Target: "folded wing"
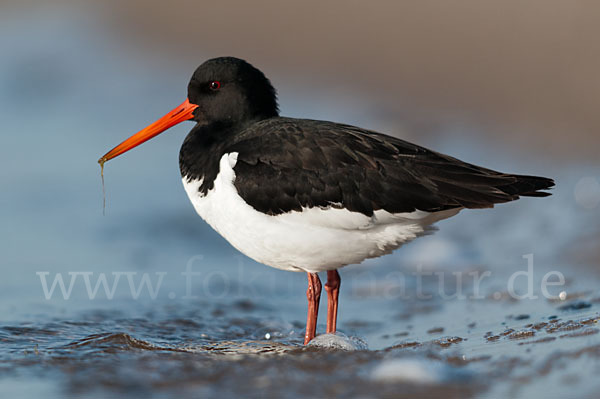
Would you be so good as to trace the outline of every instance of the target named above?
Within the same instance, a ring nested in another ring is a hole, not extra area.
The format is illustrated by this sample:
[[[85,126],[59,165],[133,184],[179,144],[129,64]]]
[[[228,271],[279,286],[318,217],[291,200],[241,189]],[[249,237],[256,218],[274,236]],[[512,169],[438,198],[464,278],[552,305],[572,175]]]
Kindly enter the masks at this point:
[[[456,208],[488,208],[495,204],[515,200],[522,196],[547,196],[551,193],[540,191],[554,186],[554,180],[542,177],[508,174],[486,169],[396,138],[352,126],[328,122],[276,118],[260,122],[250,130],[239,135],[236,141],[227,148],[225,152],[238,152],[238,159],[234,169],[236,176],[234,183],[241,197],[258,211],[274,215],[315,207],[328,208],[343,208],[370,216],[377,210],[398,213],[421,211],[434,212]],[[265,181],[271,182],[268,186],[260,183]]]

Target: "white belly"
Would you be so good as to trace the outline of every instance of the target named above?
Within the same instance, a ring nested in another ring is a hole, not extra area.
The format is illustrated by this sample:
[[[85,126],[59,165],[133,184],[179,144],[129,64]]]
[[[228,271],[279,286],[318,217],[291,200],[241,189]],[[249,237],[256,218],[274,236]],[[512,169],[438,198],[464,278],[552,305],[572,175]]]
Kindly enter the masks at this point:
[[[237,153],[223,155],[220,161],[220,170],[215,180],[213,189],[203,196],[199,191],[202,180],[183,181],[185,189],[197,213],[238,250],[258,262],[283,270],[317,272],[336,269],[349,264],[357,264],[368,258],[376,257],[389,253],[403,244],[431,230],[427,227],[437,221],[455,215],[461,209],[456,209],[432,213],[421,211],[409,213],[393,214],[379,209],[372,218],[356,212],[333,208],[313,208],[272,216],[256,211],[239,196],[234,185],[235,173],[233,169],[237,160]]]

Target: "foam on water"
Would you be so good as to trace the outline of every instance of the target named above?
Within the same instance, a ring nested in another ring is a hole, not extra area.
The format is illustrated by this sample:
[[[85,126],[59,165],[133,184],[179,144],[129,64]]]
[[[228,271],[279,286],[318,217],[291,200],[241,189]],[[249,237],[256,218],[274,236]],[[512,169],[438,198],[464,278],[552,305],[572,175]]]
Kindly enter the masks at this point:
[[[347,351],[368,350],[368,345],[364,340],[358,337],[350,337],[340,332],[324,334],[315,337],[308,345],[310,347],[314,347],[326,349],[342,350]]]
[[[371,380],[382,382],[405,382],[419,384],[442,384],[447,382],[465,378],[470,375],[466,372],[462,372],[440,361],[418,358],[395,358],[384,360],[373,369],[370,375]]]
[[[432,384],[441,383],[444,378],[444,368],[442,364],[422,359],[392,359],[384,361],[375,367],[371,373],[371,379],[376,381],[387,382],[412,382],[424,384]]]

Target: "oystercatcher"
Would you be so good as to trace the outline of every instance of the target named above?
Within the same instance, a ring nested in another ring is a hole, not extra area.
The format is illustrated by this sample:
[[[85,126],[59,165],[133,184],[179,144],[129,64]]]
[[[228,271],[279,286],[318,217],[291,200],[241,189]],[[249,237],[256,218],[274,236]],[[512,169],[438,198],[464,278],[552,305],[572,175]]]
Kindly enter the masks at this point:
[[[187,99],[168,114],[118,145],[99,160],[100,165],[183,121],[190,120],[197,122],[180,148],[179,163],[184,187],[197,213],[238,250],[260,263],[284,270],[308,273],[308,314],[304,344],[315,337],[318,308],[322,285],[317,273],[327,271],[326,289],[328,298],[327,333],[335,333],[340,283],[338,268],[392,252],[403,244],[431,231],[433,223],[452,216],[466,208],[487,208],[525,196],[543,197],[551,194],[541,191],[555,186],[553,180],[542,177],[508,174],[480,167],[384,134],[344,124],[279,116],[276,91],[263,73],[244,60],[231,57],[210,59],[198,67],[189,82]]]

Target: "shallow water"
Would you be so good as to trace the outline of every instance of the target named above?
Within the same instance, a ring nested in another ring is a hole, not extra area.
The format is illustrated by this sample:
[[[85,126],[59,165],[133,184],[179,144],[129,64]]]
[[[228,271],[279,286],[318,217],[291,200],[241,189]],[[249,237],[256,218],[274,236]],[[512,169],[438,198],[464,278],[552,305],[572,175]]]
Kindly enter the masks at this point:
[[[576,300],[563,303],[497,301],[493,299],[470,301],[431,299],[426,306],[417,301],[395,306],[379,298],[342,298],[343,315],[340,329],[357,338],[319,336],[315,344],[302,348],[303,323],[299,320],[303,312],[290,310],[289,319],[299,319],[291,322],[282,319],[280,306],[248,299],[233,301],[202,301],[172,304],[157,303],[138,310],[77,311],[72,314],[52,317],[38,315],[33,322],[5,323],[0,329],[2,386],[9,390],[31,379],[49,386],[57,397],[62,395],[104,397],[110,392],[118,393],[120,397],[174,397],[182,394],[232,396],[262,396],[295,397],[307,395],[388,397],[445,394],[451,397],[524,395],[528,392],[554,397],[576,392],[591,397],[596,388],[600,351],[598,297],[581,293]],[[358,303],[369,306],[379,321],[368,321]],[[128,305],[115,303],[113,307],[122,309]]]
[[[517,149],[490,147],[484,136],[460,144],[451,139],[454,126],[448,126],[446,138],[422,143],[470,161],[509,171],[554,176],[558,182],[552,198],[526,199],[491,210],[467,211],[439,224],[440,232],[414,242],[389,256],[342,269],[338,336],[320,336],[310,347],[301,346],[306,313],[305,276],[266,268],[240,255],[196,216],[183,193],[177,168],[177,150],[190,125],[182,126],[106,166],[107,210],[102,216],[102,189],[96,160],[104,151],[181,101],[190,66],[172,65],[168,73],[125,53],[117,42],[85,16],[36,19],[32,14],[29,32],[8,21],[0,26],[0,44],[14,56],[0,66],[0,101],[5,129],[13,134],[3,136],[1,178],[4,186],[1,227],[3,274],[0,307],[0,390],[8,397],[117,397],[244,396],[296,397],[305,396],[411,397],[419,395],[454,397],[594,397],[600,386],[600,324],[599,257],[596,245],[599,232],[598,193],[591,184],[600,177],[600,166],[574,162],[557,166],[548,159],[526,157]],[[355,120],[353,109],[296,97],[292,90],[282,91],[282,109],[287,115],[330,118],[377,128],[377,120]],[[543,278],[551,271],[563,273],[565,284],[542,286]],[[511,295],[509,282],[517,271],[523,272],[514,278],[515,292]],[[29,117],[34,106],[37,118]],[[321,323],[326,308],[322,302]]]

